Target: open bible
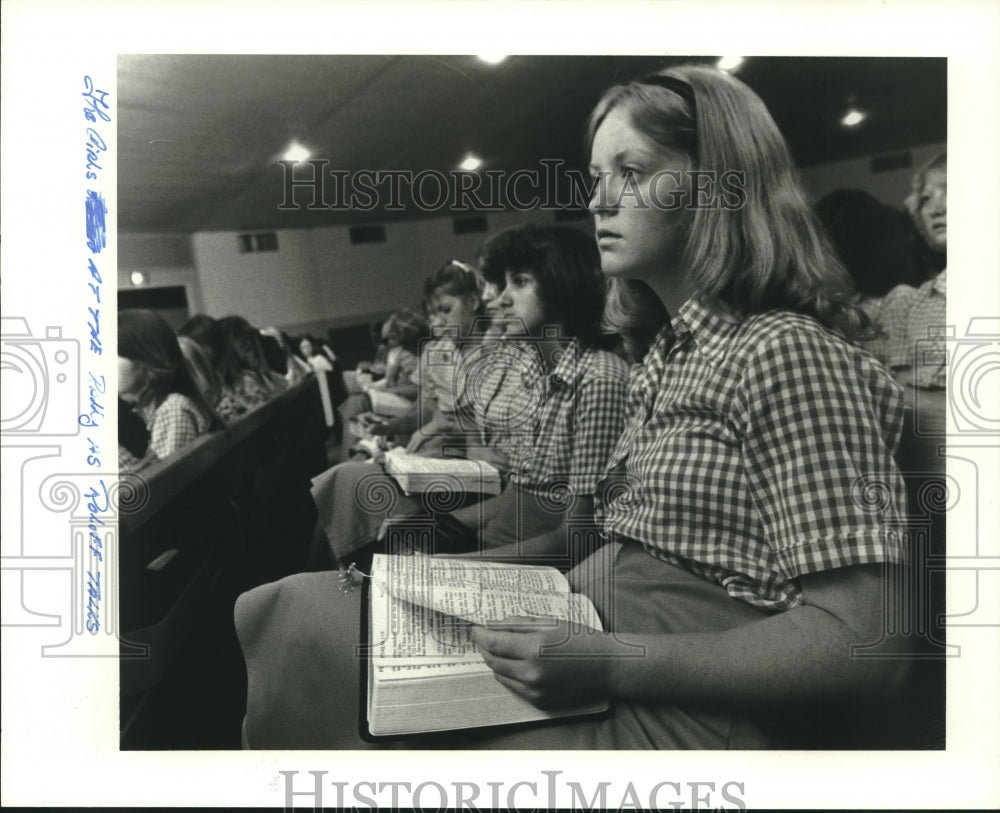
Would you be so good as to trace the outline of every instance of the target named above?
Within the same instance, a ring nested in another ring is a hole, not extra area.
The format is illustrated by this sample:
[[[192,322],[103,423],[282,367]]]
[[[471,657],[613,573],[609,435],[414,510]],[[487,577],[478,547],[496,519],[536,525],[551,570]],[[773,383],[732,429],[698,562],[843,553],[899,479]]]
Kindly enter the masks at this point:
[[[503,564],[464,559],[449,559],[422,555],[392,556],[378,554],[374,557],[369,594],[367,628],[370,655],[366,662],[367,702],[362,704],[367,713],[367,734],[379,737],[531,722],[606,711],[608,703],[561,709],[540,709],[497,682],[469,636],[469,622],[482,625],[516,616],[569,621],[601,630],[601,622],[588,597],[571,593],[565,577],[554,568]]]
[[[459,458],[433,458],[410,453],[398,447],[385,453],[384,464],[386,472],[392,476],[406,494],[420,493],[428,490],[445,489],[457,493],[472,493],[490,495],[500,494],[501,480],[498,469],[488,462]]]

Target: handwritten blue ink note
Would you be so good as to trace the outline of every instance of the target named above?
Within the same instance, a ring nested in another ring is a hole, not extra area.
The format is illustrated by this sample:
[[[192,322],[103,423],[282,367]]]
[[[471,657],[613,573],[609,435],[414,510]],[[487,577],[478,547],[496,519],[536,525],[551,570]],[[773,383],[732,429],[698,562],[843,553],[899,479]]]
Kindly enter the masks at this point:
[[[98,129],[102,122],[111,123],[107,92],[96,88],[90,76],[85,76],[83,97],[86,103],[82,113],[90,125],[85,131],[85,178],[89,186],[85,203],[85,217],[87,246],[92,256],[99,253],[107,246],[107,207],[101,188],[104,155],[108,152],[107,143]],[[111,509],[109,493],[104,479],[98,479],[97,484],[85,493],[88,516],[87,528],[91,565],[86,572],[85,596],[86,630],[93,635],[101,630],[102,579],[105,557],[104,536]],[[86,309],[91,353],[98,358],[104,354],[101,333],[101,287],[104,281],[91,255],[87,266],[87,285],[92,298]],[[79,425],[98,430],[106,417],[104,398],[107,392],[107,380],[103,374],[89,370],[87,383],[88,397],[87,405],[78,417]],[[100,446],[92,436],[87,436],[86,464],[92,468],[102,468]]]
[[[86,203],[86,222],[87,244],[92,253],[99,253],[106,245],[106,220],[107,208],[102,194],[88,189]]]
[[[109,92],[95,88],[92,78],[89,75],[84,77],[84,92],[81,94],[87,103],[83,110],[85,118],[90,122],[96,122],[98,118],[106,122],[110,122],[112,117],[105,111],[109,110],[109,106],[106,100]]]
[[[100,629],[100,604],[102,596],[101,593],[101,571],[95,572],[87,571],[87,601],[86,628],[89,633],[97,633]]]

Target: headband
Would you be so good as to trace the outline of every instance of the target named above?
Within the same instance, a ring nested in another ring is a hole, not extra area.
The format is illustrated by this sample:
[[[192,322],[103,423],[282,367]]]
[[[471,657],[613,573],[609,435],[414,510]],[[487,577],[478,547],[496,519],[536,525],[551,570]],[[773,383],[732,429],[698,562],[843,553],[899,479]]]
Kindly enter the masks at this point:
[[[696,109],[695,96],[694,91],[690,84],[685,81],[672,76],[660,74],[651,74],[639,80],[639,84],[655,85],[669,90],[678,95],[687,102],[691,109],[692,119],[695,119]]]

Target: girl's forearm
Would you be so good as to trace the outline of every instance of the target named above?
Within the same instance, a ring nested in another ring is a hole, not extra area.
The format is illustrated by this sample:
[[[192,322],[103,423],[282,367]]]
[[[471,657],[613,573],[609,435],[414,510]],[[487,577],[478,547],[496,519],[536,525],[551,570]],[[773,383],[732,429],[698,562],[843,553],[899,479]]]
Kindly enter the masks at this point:
[[[722,632],[663,635],[634,635],[626,633],[611,634],[612,661],[608,672],[609,694],[630,699],[656,699],[684,705],[747,706],[791,703],[795,701],[858,697],[895,684],[902,675],[900,660],[880,658],[860,658],[852,655],[852,645],[878,641],[860,636],[841,620],[816,606],[801,606],[775,616]]]

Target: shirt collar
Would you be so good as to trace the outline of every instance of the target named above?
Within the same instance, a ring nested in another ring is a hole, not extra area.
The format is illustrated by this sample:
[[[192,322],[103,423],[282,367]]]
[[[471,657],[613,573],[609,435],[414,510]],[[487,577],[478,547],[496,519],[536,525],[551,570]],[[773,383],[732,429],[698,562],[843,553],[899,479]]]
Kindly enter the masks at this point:
[[[538,345],[518,337],[502,340],[507,346],[513,348],[517,355],[517,360],[512,363],[510,359],[505,359],[501,356],[497,359],[508,362],[501,367],[503,379],[513,375],[518,375],[523,389],[533,389],[541,378],[545,377],[544,367]]]
[[[931,291],[942,296],[946,296],[946,269],[940,272],[931,282]]]
[[[689,335],[701,351],[712,361],[721,360],[730,345],[730,341],[740,326],[740,321],[733,316],[708,307],[696,297],[692,297],[680,307],[678,313],[671,321],[671,326],[678,341]]]
[[[560,355],[554,369],[549,375],[549,381],[551,385],[560,386],[575,380],[577,367],[580,357],[580,353],[576,341],[569,341]]]

